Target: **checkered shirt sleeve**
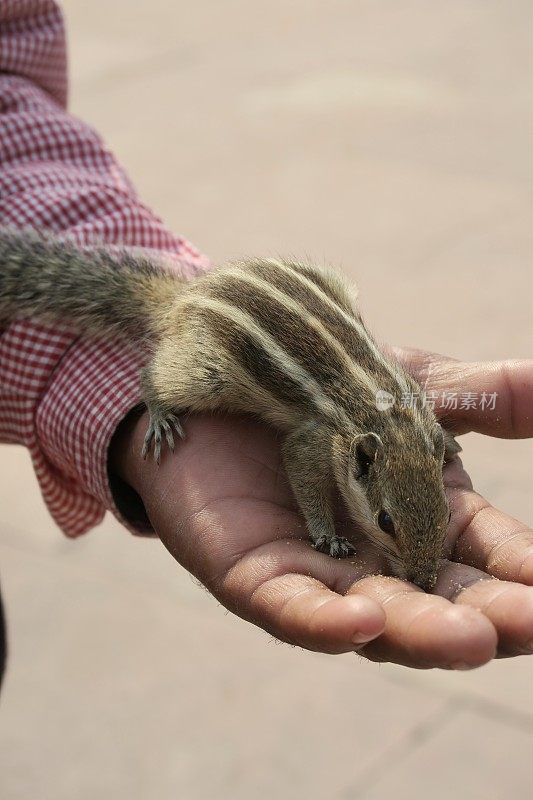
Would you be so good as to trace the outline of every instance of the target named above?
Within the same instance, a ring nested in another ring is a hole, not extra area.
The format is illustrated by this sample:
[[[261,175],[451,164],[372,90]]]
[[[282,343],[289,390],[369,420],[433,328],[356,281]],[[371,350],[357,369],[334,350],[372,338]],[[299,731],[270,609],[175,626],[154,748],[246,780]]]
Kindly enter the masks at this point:
[[[30,227],[74,240],[84,247],[93,243],[147,248],[163,254],[167,265],[187,278],[208,269],[208,261],[185,238],[172,234],[149,208],[142,204],[122,168],[94,130],[66,112],[67,80],[65,34],[61,10],[54,0],[4,0],[0,5],[0,224],[14,228]],[[79,535],[100,522],[107,508],[134,531],[136,526],[121,517],[111,490],[107,467],[109,444],[120,421],[140,402],[139,377],[141,358],[125,341],[82,338],[59,326],[20,320],[0,330],[0,441],[27,446],[46,505],[60,528],[69,536]]]

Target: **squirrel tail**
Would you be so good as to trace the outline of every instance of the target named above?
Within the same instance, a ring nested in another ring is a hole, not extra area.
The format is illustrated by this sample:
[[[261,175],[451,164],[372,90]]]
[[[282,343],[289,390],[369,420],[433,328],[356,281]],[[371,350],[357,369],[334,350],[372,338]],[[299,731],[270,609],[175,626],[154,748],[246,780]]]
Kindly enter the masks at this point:
[[[101,248],[81,249],[70,242],[57,240],[26,231],[16,231],[0,228],[0,321],[32,317],[66,322],[82,332],[121,335],[134,340],[150,340],[159,334],[162,321],[177,295],[183,291],[187,282],[149,261],[147,257],[133,250],[113,251]]]

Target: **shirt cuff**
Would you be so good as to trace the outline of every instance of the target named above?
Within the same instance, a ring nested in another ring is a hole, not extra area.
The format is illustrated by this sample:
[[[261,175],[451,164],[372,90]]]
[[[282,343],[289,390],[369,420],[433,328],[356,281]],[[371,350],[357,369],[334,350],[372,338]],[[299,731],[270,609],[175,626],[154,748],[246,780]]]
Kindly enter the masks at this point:
[[[37,446],[32,454],[45,500],[54,519],[68,536],[78,536],[102,521],[106,509],[110,510],[124,526],[134,533],[150,533],[151,529],[140,499],[118,480],[111,480],[108,471],[109,446],[117,428],[126,415],[141,403],[139,372],[144,362],[144,356],[122,342],[96,339],[75,338],[71,343],[56,366],[49,384],[40,397],[35,418]]]

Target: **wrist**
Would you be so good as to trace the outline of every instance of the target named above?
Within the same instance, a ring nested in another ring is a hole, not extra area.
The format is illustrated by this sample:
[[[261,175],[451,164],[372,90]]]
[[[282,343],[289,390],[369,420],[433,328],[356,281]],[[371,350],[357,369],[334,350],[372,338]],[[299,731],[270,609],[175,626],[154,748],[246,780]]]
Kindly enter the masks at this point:
[[[138,462],[141,457],[140,449],[136,446],[139,428],[148,424],[148,413],[143,406],[138,406],[128,412],[117,427],[109,446],[109,457],[108,461],[109,471],[133,487],[137,486],[140,467]]]
[[[153,532],[144,504],[143,498],[149,490],[156,476],[153,466],[148,459],[143,459],[141,454],[143,440],[148,426],[149,416],[144,406],[137,406],[128,413],[118,426],[109,446],[108,457],[108,471],[110,488],[116,505],[123,517],[141,532],[149,533]]]

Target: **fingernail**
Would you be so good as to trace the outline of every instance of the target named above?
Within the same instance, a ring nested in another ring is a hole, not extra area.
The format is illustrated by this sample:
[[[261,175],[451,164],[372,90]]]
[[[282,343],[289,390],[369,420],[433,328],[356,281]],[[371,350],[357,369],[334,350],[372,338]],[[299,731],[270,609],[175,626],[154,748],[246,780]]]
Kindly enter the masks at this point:
[[[451,664],[450,663],[450,668],[454,670],[459,670],[463,671],[470,670],[474,668],[474,665],[471,665],[464,662],[455,662]]]
[[[362,633],[355,634],[352,638],[352,642],[357,645],[362,645],[376,638],[378,634],[366,634]]]

